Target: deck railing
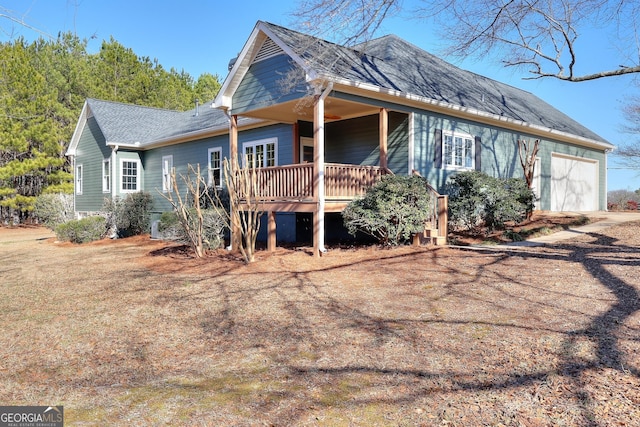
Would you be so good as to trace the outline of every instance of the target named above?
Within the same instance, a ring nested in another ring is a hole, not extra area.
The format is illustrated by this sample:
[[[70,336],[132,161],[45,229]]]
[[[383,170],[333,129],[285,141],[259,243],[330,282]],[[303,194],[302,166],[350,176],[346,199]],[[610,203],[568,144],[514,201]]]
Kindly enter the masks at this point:
[[[263,168],[257,169],[260,192],[260,197],[265,200],[294,201],[312,200],[314,196],[313,191],[313,164],[307,163]],[[348,200],[365,194],[366,190],[380,180],[384,170],[376,166],[372,166],[326,163],[324,176],[325,180],[325,198],[333,200]]]

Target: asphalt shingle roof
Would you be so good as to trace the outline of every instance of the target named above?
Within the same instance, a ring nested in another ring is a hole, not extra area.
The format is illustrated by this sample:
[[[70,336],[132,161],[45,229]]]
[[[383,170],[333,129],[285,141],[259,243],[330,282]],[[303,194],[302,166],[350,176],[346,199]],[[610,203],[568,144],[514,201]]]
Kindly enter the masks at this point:
[[[351,48],[338,45],[273,24],[262,22],[277,37],[306,60],[310,60],[315,71],[351,81],[364,83],[418,97],[476,110],[481,112],[567,133],[609,145],[606,140],[531,93],[480,75],[459,68],[429,53],[394,35],[385,36]],[[194,109],[183,112],[90,99],[87,102],[108,142],[128,144],[139,143],[141,148],[161,140],[207,129],[222,130],[228,126],[228,119],[223,111],[211,107],[212,101],[200,105],[197,116]],[[256,119],[240,118],[239,124],[256,121]]]
[[[195,109],[183,112],[94,99],[88,99],[87,103],[104,135],[107,142],[113,143],[134,144],[139,143],[141,147],[160,140],[208,129],[228,129],[228,119],[223,111],[211,107],[212,101],[199,106],[197,115]],[[240,123],[247,122],[251,119],[240,119]]]
[[[394,35],[389,35],[349,48],[331,43],[269,23],[264,23],[276,35],[295,50],[295,46],[312,46],[305,52],[299,52],[303,58],[316,61],[313,66],[319,71],[356,82],[360,82],[470,109],[563,132],[607,144],[606,140],[533,94],[517,88],[457,67]]]

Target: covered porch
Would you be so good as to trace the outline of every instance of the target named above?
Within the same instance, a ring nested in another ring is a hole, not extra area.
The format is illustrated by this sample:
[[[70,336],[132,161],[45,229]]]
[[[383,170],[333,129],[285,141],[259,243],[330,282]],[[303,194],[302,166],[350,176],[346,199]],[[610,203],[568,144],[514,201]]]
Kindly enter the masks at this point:
[[[313,252],[316,257],[324,252],[325,224],[325,213],[340,213],[353,200],[364,195],[367,190],[393,169],[398,173],[409,174],[412,170],[409,152],[411,148],[408,134],[404,135],[401,143],[404,148],[403,156],[391,156],[393,164],[389,165],[389,134],[390,110],[340,97],[330,84],[317,89],[313,101],[308,103],[302,108],[293,101],[285,102],[250,111],[243,111],[241,115],[284,123],[291,123],[294,134],[293,164],[265,167],[256,170],[262,210],[267,213],[267,246],[270,251],[276,248],[276,212],[304,212],[313,214]],[[351,131],[358,132],[358,128],[348,127],[352,123],[366,117],[367,121],[369,151],[366,161],[338,156],[330,148],[351,146],[354,142],[349,136]],[[434,219],[425,228],[424,239],[417,237],[414,242],[427,240],[442,244],[446,239],[446,202],[444,206],[434,206]],[[230,114],[230,156],[235,159],[238,155],[238,115]],[[329,141],[325,141],[327,126],[331,129],[336,126],[342,129],[340,146],[336,145],[335,131]],[[303,134],[298,127],[303,121],[309,126]],[[393,113],[397,116],[402,115],[408,124],[409,113]],[[434,198],[436,204],[443,203],[436,192]],[[400,140],[396,138],[392,145],[392,155],[394,146]],[[303,138],[309,140],[307,147],[302,142]],[[333,162],[327,162],[326,157],[332,158]],[[313,148],[307,154],[306,147]],[[330,146],[328,157],[325,151]],[[354,160],[362,163],[353,165]]]

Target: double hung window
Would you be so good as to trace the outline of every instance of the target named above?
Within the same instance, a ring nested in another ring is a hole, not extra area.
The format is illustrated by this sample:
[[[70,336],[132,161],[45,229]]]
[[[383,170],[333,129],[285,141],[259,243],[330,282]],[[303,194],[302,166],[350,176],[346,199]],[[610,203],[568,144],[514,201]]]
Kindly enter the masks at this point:
[[[139,191],[140,187],[140,165],[139,161],[135,160],[121,160],[121,191],[125,193],[130,192],[135,192]]]
[[[474,161],[475,157],[474,150],[474,140],[472,136],[468,135],[453,133],[449,133],[443,132],[442,144],[443,144],[442,152],[443,156],[443,167],[450,169],[475,169]]]
[[[208,149],[208,185],[213,186],[220,187],[222,177],[221,173],[222,165],[222,147],[216,147]]]
[[[111,164],[110,159],[105,159],[104,161],[103,159],[102,172],[102,189],[104,193],[109,193],[111,190]]]
[[[171,192],[172,190],[171,174],[173,166],[173,155],[162,156],[162,191],[166,193],[167,192]]]
[[[264,167],[277,166],[277,138],[271,138],[249,142],[243,144],[244,161],[246,161],[248,166],[255,167]]]

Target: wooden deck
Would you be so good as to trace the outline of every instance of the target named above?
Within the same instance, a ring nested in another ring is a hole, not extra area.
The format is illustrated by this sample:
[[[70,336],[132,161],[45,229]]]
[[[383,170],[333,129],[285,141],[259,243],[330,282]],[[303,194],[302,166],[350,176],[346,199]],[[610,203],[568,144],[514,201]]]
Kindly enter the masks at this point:
[[[312,163],[305,163],[255,169],[258,176],[259,199],[265,212],[316,212],[318,204],[318,198],[314,191],[314,168]],[[326,163],[324,169],[325,197],[324,212],[340,212],[344,210],[348,203],[356,198],[364,195],[369,188],[379,181],[387,170],[377,166]],[[428,189],[431,195],[431,215],[425,226],[425,231],[415,237],[414,242],[430,242],[443,245],[446,241],[447,225],[447,197],[439,194],[433,187],[427,184]]]

